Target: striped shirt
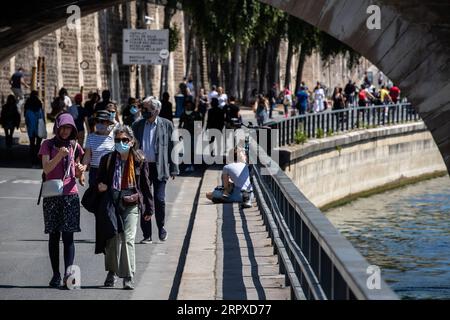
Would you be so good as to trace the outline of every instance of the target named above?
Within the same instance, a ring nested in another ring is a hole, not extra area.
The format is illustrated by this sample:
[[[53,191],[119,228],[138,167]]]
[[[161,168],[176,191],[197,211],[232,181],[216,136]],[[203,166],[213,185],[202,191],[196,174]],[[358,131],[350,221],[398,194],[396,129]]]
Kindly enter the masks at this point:
[[[91,156],[90,167],[98,168],[100,163],[101,157],[115,150],[114,140],[111,135],[104,136],[106,135],[100,135],[93,133],[88,135],[86,143],[86,149],[91,149]]]

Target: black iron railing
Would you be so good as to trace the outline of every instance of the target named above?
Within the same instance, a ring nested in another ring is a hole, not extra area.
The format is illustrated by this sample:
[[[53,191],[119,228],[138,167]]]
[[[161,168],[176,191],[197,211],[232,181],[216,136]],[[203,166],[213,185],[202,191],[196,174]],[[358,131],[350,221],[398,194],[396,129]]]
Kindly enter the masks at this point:
[[[361,255],[339,232],[319,209],[314,206],[300,191],[286,174],[267,155],[264,150],[259,150],[263,164],[252,165],[252,179],[258,204],[264,218],[265,224],[273,243],[275,252],[279,256],[280,272],[285,275],[286,282],[291,288],[291,295],[293,299],[302,299],[323,300],[328,299],[339,300],[362,299],[360,300],[399,299],[380,277],[380,288],[372,287],[370,283],[370,277],[378,277],[370,274],[369,263]],[[256,144],[249,146],[254,149]]]
[[[318,138],[357,129],[364,129],[387,125],[399,124],[409,122],[417,121],[421,119],[410,103],[405,104],[387,105],[351,108],[326,112],[302,115],[286,119],[274,121],[268,124],[272,129],[278,129],[279,133],[279,147],[296,143],[296,135],[301,134],[308,138]]]

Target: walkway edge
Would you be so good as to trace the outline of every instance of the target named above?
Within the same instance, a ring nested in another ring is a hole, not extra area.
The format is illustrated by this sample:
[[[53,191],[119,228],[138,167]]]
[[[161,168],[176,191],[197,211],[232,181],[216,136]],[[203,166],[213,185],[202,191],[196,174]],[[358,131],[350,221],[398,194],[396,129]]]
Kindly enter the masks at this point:
[[[205,194],[216,187],[219,175],[219,171],[211,170],[206,170],[203,179],[200,191],[197,209],[185,265],[182,276],[177,300],[216,300],[216,262],[217,258],[216,254],[217,240],[217,206],[210,201],[206,199]]]

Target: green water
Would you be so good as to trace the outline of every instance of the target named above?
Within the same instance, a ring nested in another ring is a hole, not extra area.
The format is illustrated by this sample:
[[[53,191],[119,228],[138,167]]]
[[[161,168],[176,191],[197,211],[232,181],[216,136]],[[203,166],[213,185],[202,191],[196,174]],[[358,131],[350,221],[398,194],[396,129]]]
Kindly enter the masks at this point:
[[[378,265],[382,270],[382,277],[402,299],[450,299],[450,179],[448,176],[427,181],[363,199],[357,200],[345,206],[331,210],[325,213],[329,219],[354,246],[363,254],[370,264]]]

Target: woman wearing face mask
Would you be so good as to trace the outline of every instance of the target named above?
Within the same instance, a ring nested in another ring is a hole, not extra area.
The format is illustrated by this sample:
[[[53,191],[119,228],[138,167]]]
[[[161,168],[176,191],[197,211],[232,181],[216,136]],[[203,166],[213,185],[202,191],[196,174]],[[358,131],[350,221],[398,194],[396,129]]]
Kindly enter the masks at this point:
[[[49,235],[49,254],[53,271],[53,276],[49,284],[50,287],[56,288],[61,285],[61,277],[59,267],[59,246],[61,235],[64,243],[64,260],[66,273],[68,271],[68,267],[73,265],[75,253],[75,247],[73,237],[73,232],[80,232],[80,204],[76,182],[76,178],[80,178],[86,168],[85,166],[79,164],[84,152],[80,145],[76,143],[77,135],[77,130],[72,116],[68,113],[64,113],[57,116],[53,131],[56,137],[44,141],[40,149],[39,154],[42,160],[43,169],[45,176],[45,180],[59,179],[63,179],[63,194],[51,197],[45,197],[43,200],[43,205],[45,229],[45,233]],[[68,275],[66,274],[64,278],[64,286],[67,286],[66,282]]]
[[[108,273],[104,285],[108,287],[115,287],[116,277],[123,278],[123,288],[127,290],[134,290],[135,262],[135,239],[137,226],[140,216],[139,212],[148,214],[153,212],[153,204],[148,193],[150,187],[144,179],[140,180],[140,174],[144,156],[142,152],[134,149],[135,141],[132,128],[120,125],[114,132],[115,151],[102,157],[99,168],[97,180],[98,190],[102,198],[100,207],[96,215],[96,253],[105,253],[105,268]],[[145,190],[143,195],[141,190]],[[113,231],[111,226],[115,226]]]
[[[95,132],[88,135],[86,143],[86,153],[83,159],[83,164],[89,165],[89,184],[90,186],[94,185],[101,158],[106,154],[112,152],[114,149],[114,140],[112,134],[114,127],[114,123],[110,112],[106,110],[97,111],[96,119]]]
[[[128,105],[123,109],[122,116],[122,120],[124,125],[132,126],[133,123],[137,120],[139,113],[139,109],[137,106],[137,100],[134,98],[130,97],[128,101]]]
[[[120,123],[119,119],[119,115],[117,111],[117,105],[114,103],[109,103],[107,106],[107,111],[111,112],[110,113],[111,119],[114,123],[114,129],[118,127]],[[111,133],[112,135],[112,132]]]

